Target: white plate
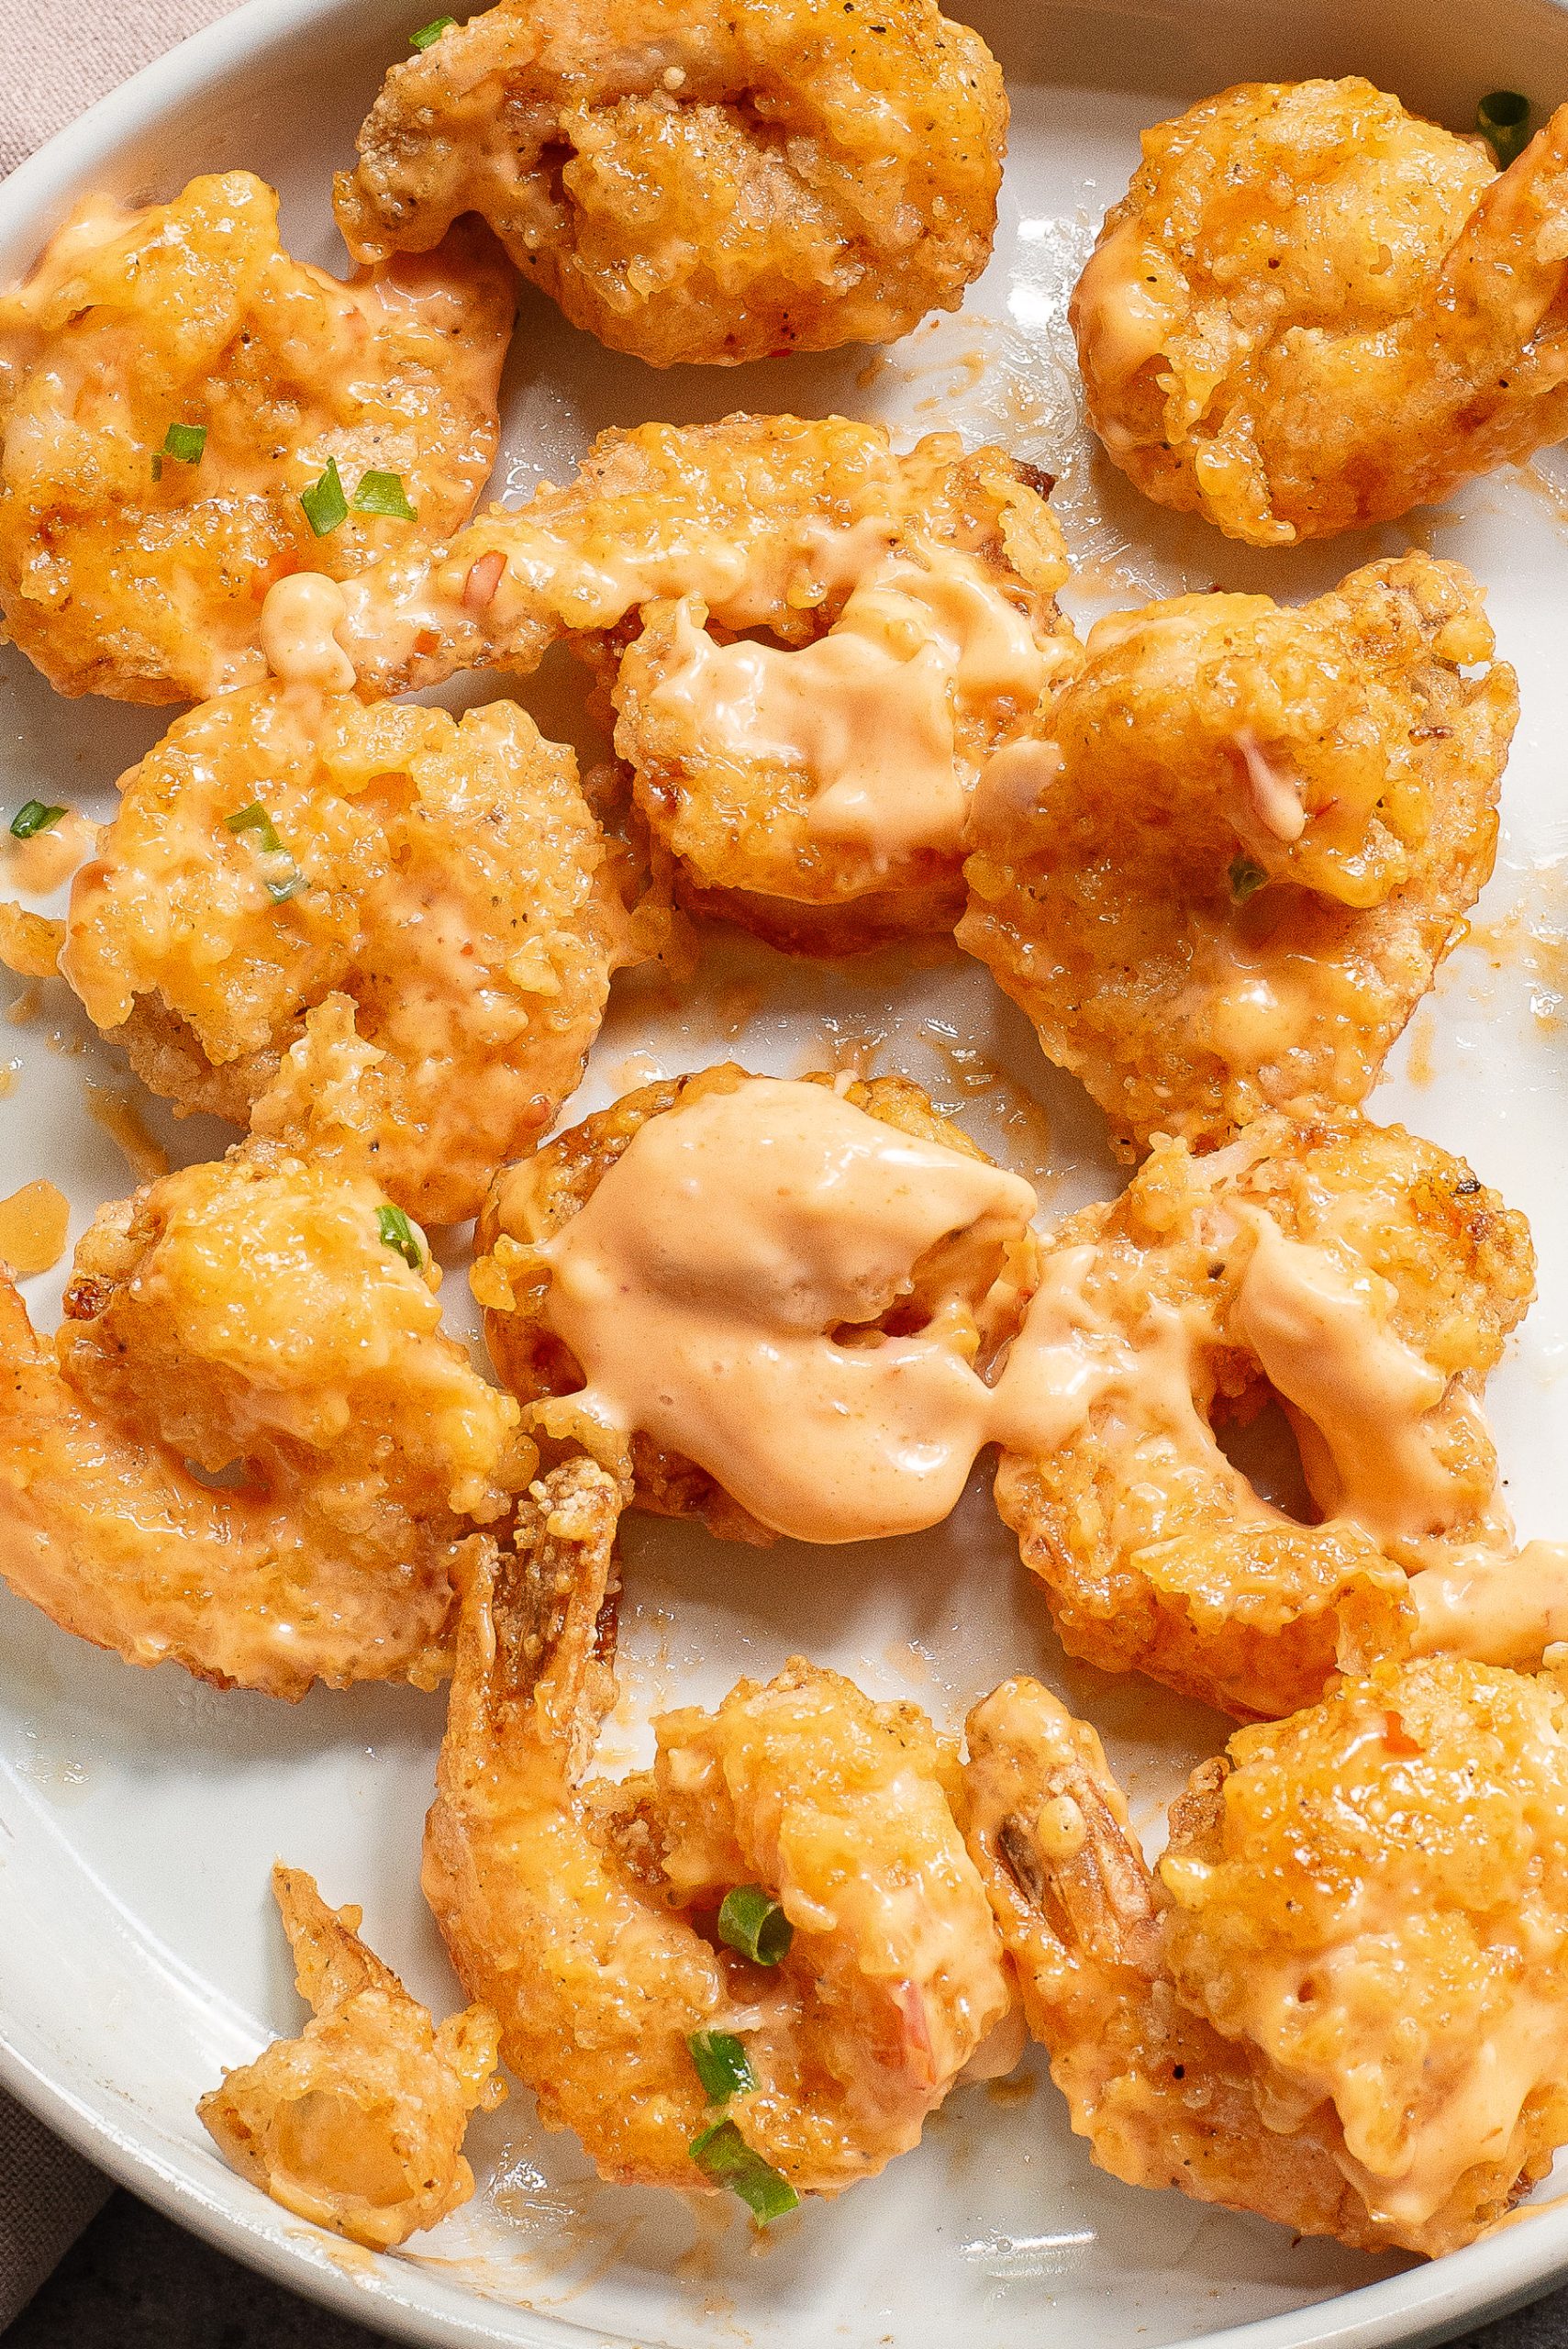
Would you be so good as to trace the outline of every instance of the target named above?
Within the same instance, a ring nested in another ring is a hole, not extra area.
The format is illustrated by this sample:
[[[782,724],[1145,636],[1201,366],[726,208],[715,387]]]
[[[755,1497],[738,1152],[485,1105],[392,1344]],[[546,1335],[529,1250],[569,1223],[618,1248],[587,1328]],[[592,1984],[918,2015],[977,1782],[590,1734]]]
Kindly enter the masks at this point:
[[[481,2188],[470,2208],[398,2256],[376,2260],[292,2219],[228,2172],[194,2120],[197,2095],[299,2016],[265,1880],[275,1854],[316,1871],[329,1898],[362,1900],[371,1941],[440,2012],[458,1998],[416,1888],[419,1834],[441,1718],[440,1701],[385,1689],[316,1697],[296,1709],[199,1688],[172,1666],[139,1674],[69,1639],[0,1590],[0,2076],[120,2177],[228,2249],[362,2320],[433,2343],[826,2349],[835,2341],[911,2349],[1019,2349],[1048,2335],[1099,2349],[1222,2337],[1236,2349],[1429,2342],[1568,2271],[1568,2211],[1547,2210],[1435,2266],[1369,2261],[1167,2195],[1136,2194],[1092,2170],[1043,2076],[1026,2103],[962,2092],[886,2176],[752,2243],[739,2207],[599,2186],[568,2137],[543,2138],[521,2093],[473,2135]],[[1534,1219],[1543,1293],[1492,1391],[1516,1512],[1527,1534],[1568,1531],[1568,1447],[1551,1442],[1568,1350],[1568,1221],[1561,1214],[1568,897],[1551,861],[1568,854],[1559,782],[1568,714],[1564,523],[1547,493],[1513,476],[1477,485],[1443,514],[1296,557],[1254,555],[1157,513],[1086,458],[1063,339],[1064,295],[1101,211],[1125,185],[1140,125],[1233,80],[1361,71],[1458,127],[1498,83],[1553,101],[1568,90],[1568,16],[1542,0],[1423,9],[1406,0],[998,0],[974,13],[1009,72],[1015,127],[995,262],[959,317],[930,324],[876,363],[863,351],[741,371],[655,374],[604,352],[528,292],[508,376],[502,489],[560,477],[602,424],[767,408],[840,409],[1000,439],[1064,476],[1059,499],[1079,562],[1078,614],[1215,581],[1298,597],[1411,540],[1464,557],[1489,583],[1502,649],[1521,671],[1525,711],[1506,785],[1506,848],[1473,941],[1452,958],[1373,1106],[1462,1151]],[[1156,1691],[1065,1664],[979,1478],[950,1526],[919,1541],[855,1551],[749,1553],[648,1522],[630,1531],[622,1625],[627,1700],[606,1742],[612,1764],[641,1752],[648,1712],[772,1670],[799,1647],[884,1694],[910,1692],[948,1723],[1009,1669],[1039,1671],[1101,1724],[1144,1823],[1225,1725]],[[748,951],[676,1015],[628,989],[597,1047],[578,1114],[646,1074],[735,1054],[780,1074],[860,1053],[909,1072],[1042,1186],[1051,1212],[1114,1186],[1096,1115],[1041,1062],[1025,1024],[974,966],[795,968]],[[331,262],[328,175],[426,0],[254,0],[96,108],[0,189],[0,277],[18,272],[81,190],[168,195],[193,172],[245,164],[280,184],[293,249]],[[71,1192],[73,1231],[131,1179],[83,1083],[130,1089],[124,1069],[50,989],[39,1018],[0,1034],[20,1082],[0,1107],[0,1193],[45,1173]],[[158,714],[56,699],[17,655],[0,654],[0,807],[39,795],[106,813],[113,777],[161,730]],[[548,731],[581,731],[570,667],[523,689]],[[227,1133],[148,1118],[183,1158],[212,1154]],[[27,1285],[34,1315],[53,1319],[60,1274]]]

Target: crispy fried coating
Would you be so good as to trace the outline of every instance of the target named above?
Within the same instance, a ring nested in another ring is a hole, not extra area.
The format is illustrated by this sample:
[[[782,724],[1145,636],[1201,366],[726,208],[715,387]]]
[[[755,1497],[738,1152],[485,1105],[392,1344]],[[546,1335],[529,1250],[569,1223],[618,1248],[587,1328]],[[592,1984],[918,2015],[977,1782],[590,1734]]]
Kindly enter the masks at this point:
[[[1568,427],[1568,116],[1561,108],[1509,170],[1498,176],[1487,148],[1417,118],[1359,76],[1342,80],[1239,85],[1142,134],[1143,159],[1122,202],[1111,210],[1073,298],[1072,316],[1091,417],[1112,460],[1158,503],[1204,514],[1229,536],[1265,546],[1337,534],[1447,496],[1462,481],[1559,440]]]
[[[431,248],[462,213],[483,214],[521,271],[602,342],[653,363],[736,363],[795,351],[895,340],[931,309],[954,309],[989,257],[1008,117],[1001,71],[976,32],[943,17],[932,0],[745,0],[727,10],[694,10],[676,0],[558,0],[550,9],[504,0],[393,68],[359,138],[360,162],[337,181],[338,217],[350,249],[364,261]]]
[[[319,1070],[304,1085],[287,1063],[311,1016],[368,1046],[361,1078],[364,1142],[378,1182],[395,1201],[426,1221],[458,1222],[476,1213],[494,1168],[535,1140],[575,1085],[606,1001],[611,970],[632,952],[609,849],[579,786],[573,752],[545,740],[517,705],[503,700],[454,718],[440,709],[361,705],[354,697],[272,684],[222,696],[186,715],[122,782],[119,811],[74,885],[61,969],[97,1025],[124,1041],[133,1066],[154,1091],[300,1146],[321,1119]]]
[[[196,178],[172,202],[128,211],[93,198],[59,231],[26,282],[0,296],[0,615],[13,639],[59,691],[153,703],[196,699],[263,676],[258,623],[268,586],[304,566],[343,579],[390,550],[425,552],[464,522],[483,488],[496,450],[498,382],[514,310],[509,273],[484,230],[468,223],[430,256],[361,272],[346,284],[289,257],[278,245],[276,195],[250,173]],[[299,501],[332,462],[350,501],[366,473],[397,473],[417,521],[357,512],[317,538]],[[165,448],[172,426],[206,435],[195,454]]]
[[[232,2069],[197,2105],[198,2115],[230,2165],[287,2210],[373,2250],[390,2249],[444,2219],[471,2198],[475,2181],[462,2147],[472,2112],[494,2110],[507,2093],[497,2073],[499,2025],[490,2009],[475,2006],[435,2027],[429,2013],[359,1938],[360,1908],[329,1909],[308,1874],[275,1865],[272,1886],[295,1956],[298,1988],[314,2013],[297,2038],[275,2041],[253,2063]]]
[[[1167,2187],[1365,2249],[1397,2247],[1436,2256],[1476,2238],[1547,2171],[1568,2130],[1562,2058],[1568,2044],[1568,1876],[1561,1823],[1568,1802],[1568,1709],[1560,1683],[1448,1658],[1385,1665],[1284,1722],[1240,1731],[1172,1808],[1170,1847],[1151,1879],[1095,1735],[1032,1680],[1009,1680],[970,1715],[967,1833],[1020,1982],[1028,2016],[1095,2162],[1129,2183]]]
[[[526,1421],[549,1462],[566,1445],[590,1451],[617,1471],[636,1506],[659,1515],[698,1518],[721,1537],[767,1544],[775,1532],[727,1490],[717,1476],[639,1427],[623,1438],[574,1402],[587,1384],[584,1367],[549,1324],[549,1301],[556,1273],[539,1250],[569,1226],[649,1121],[752,1082],[735,1063],[721,1063],[692,1076],[665,1080],[637,1089],[498,1174],[478,1224],[472,1286],[484,1308],[486,1342],[500,1377],[526,1407]],[[919,1330],[927,1315],[951,1323],[954,1360],[962,1359],[965,1334],[992,1352],[1015,1328],[1018,1290],[1030,1277],[992,1237],[971,1256],[959,1234],[957,1251],[932,1249],[872,1326]],[[892,1130],[979,1160],[984,1156],[962,1130],[937,1112],[919,1086],[899,1076],[849,1084],[841,1097]],[[832,1262],[841,1243],[830,1227],[816,1234],[822,1262]],[[1020,1225],[1017,1246],[1032,1268],[1032,1245]],[[649,1198],[651,1250],[662,1202]],[[766,1268],[776,1284],[784,1279],[783,1256]],[[859,1320],[883,1300],[868,1299]],[[832,1076],[807,1080],[832,1088]]]
[[[1030,1015],[1047,1056],[1079,1076],[1106,1114],[1114,1146],[1129,1158],[1160,1131],[1211,1145],[1268,1109],[1361,1102],[1493,868],[1497,788],[1518,707],[1513,670],[1497,662],[1476,582],[1460,566],[1415,554],[1367,567],[1300,610],[1239,595],[1192,596],[1100,622],[1089,634],[1084,665],[1049,707],[1035,747],[1006,751],[982,778],[973,814],[968,907],[957,935]]]
[[[421,552],[386,555],[366,577],[346,584],[347,616],[336,631],[364,688],[384,696],[439,682],[461,669],[495,666],[527,674],[561,637],[596,642],[661,600],[701,599],[716,631],[766,630],[784,645],[806,645],[831,626],[867,566],[912,543],[949,544],[1005,560],[1024,579],[1050,594],[1063,575],[1062,538],[1043,504],[1048,477],[993,449],[966,453],[957,434],[932,434],[898,454],[885,427],[848,418],[736,414],[706,425],[649,424],[601,432],[569,484],[543,484],[522,507],[489,507],[432,562]]]
[[[931,485],[931,529],[906,525],[898,550],[867,562],[837,611],[817,607],[828,628],[804,646],[728,642],[707,633],[708,607],[696,595],[653,605],[621,662],[614,688],[617,751],[634,771],[636,801],[653,838],[675,858],[676,886],[688,905],[723,914],[792,951],[855,952],[903,930],[951,929],[962,904],[962,833],[973,785],[986,759],[1029,724],[1049,689],[1080,659],[1077,644],[1054,599],[1068,568],[1056,527],[1038,493],[994,450],[954,460]]]
[[[535,2089],[545,2125],[574,2128],[604,2177],[699,2190],[709,2182],[689,2148],[720,2115],[708,2104],[689,2046],[693,2033],[723,2031],[741,2039],[753,2082],[726,2108],[745,2143],[802,2192],[836,2193],[906,2150],[1012,1998],[986,1899],[949,1806],[952,1764],[917,1707],[873,1703],[843,1677],[795,1659],[768,1685],[741,1681],[713,1715],[686,1709],[658,1720],[655,1766],[619,1785],[584,1779],[600,1722],[615,1696],[612,1611],[617,1491],[605,1470],[577,1460],[538,1484],[519,1518],[516,1557],[480,1544],[463,1595],[451,1703],[425,1845],[424,1887],[464,1986],[498,2013],[507,2064]],[[715,1917],[726,1891],[758,1886],[782,1907],[794,1935],[779,1964],[760,1965],[717,1940]]]
[[[66,1629],[140,1664],[172,1657],[201,1678],[297,1698],[312,1685],[390,1677],[431,1687],[448,1667],[452,1566],[476,1525],[500,1518],[534,1468],[534,1447],[517,1431],[517,1407],[475,1374],[463,1349],[439,1331],[435,1273],[415,1230],[419,1269],[407,1263],[383,1195],[373,1183],[256,1142],[217,1163],[182,1169],[102,1209],[78,1246],[61,1331],[51,1344],[36,1337],[10,1280],[0,1274],[0,1575]]]
[[[1417,1635],[1410,1577],[1476,1552],[1506,1557],[1510,1536],[1479,1394],[1533,1292],[1534,1262],[1526,1220],[1436,1144],[1351,1117],[1302,1123],[1266,1117],[1227,1151],[1195,1159],[1184,1143],[1162,1141],[1118,1199],[1083,1209],[1058,1231],[1025,1332],[1061,1346],[1061,1375],[1078,1379],[1084,1412],[1065,1440],[1003,1450],[995,1492],[1071,1652],[1113,1672],[1135,1669],[1244,1718],[1282,1716],[1318,1698],[1343,1641],[1359,1655],[1406,1652]],[[1284,1406],[1322,1523],[1303,1525],[1266,1503],[1215,1441],[1214,1423],[1248,1420],[1272,1397]]]

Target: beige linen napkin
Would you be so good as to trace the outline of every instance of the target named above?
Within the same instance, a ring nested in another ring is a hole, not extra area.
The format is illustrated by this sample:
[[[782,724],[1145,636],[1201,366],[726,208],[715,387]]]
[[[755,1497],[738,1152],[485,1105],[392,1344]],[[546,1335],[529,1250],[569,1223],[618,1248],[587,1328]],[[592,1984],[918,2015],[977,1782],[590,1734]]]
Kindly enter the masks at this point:
[[[47,138],[145,63],[232,7],[236,0],[0,0],[0,177],[8,173]],[[108,2180],[0,2092],[0,2332],[10,2323],[111,2191]]]
[[[9,172],[48,137],[143,65],[186,36],[229,11],[237,0],[0,0],[0,176]]]

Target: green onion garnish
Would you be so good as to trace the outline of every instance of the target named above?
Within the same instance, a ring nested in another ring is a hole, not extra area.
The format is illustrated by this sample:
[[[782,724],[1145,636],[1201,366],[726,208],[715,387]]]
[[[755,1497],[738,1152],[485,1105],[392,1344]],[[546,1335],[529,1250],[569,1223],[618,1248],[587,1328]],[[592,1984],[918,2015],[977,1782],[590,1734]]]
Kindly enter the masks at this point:
[[[759,1964],[771,1966],[779,1964],[792,1943],[794,1928],[778,1903],[758,1886],[735,1887],[726,1895],[718,1911],[717,1931],[723,1943]]]
[[[163,461],[161,452],[154,452],[150,466],[151,477],[154,483],[161,482],[163,470]]]
[[[764,2224],[797,2208],[799,2197],[787,2179],[749,2146],[733,2121],[724,2118],[693,2140],[688,2150],[694,2161],[713,2181],[727,2187],[748,2205],[760,2224]]]
[[[389,471],[368,471],[362,475],[352,499],[353,511],[412,521],[417,518],[407,497],[401,474]]]
[[[1259,863],[1244,853],[1239,853],[1231,862],[1228,869],[1228,882],[1232,899],[1239,906],[1245,905],[1269,880],[1268,873]]]
[[[26,803],[12,818],[9,828],[11,836],[18,841],[27,841],[48,829],[61,819],[68,811],[64,807],[49,806],[34,798]]]
[[[423,1253],[412,1222],[404,1210],[393,1206],[381,1206],[376,1210],[377,1228],[382,1243],[397,1252],[411,1268],[417,1271],[423,1268]]]
[[[433,45],[445,32],[455,25],[456,19],[449,15],[436,18],[410,35],[410,45],[417,50],[423,50]]]
[[[237,836],[249,831],[257,834],[256,845],[261,853],[273,854],[283,853],[283,844],[265,809],[258,800],[225,818],[225,828]]]
[[[169,425],[161,451],[188,465],[200,463],[207,438],[207,427],[176,423]]]
[[[320,538],[328,535],[342,524],[348,516],[349,507],[335,458],[329,459],[324,472],[317,482],[300,495],[300,502],[315,536]]]
[[[287,853],[264,807],[257,800],[224,819],[226,829],[238,837],[246,833],[254,833],[257,853],[270,857],[285,857]],[[306,885],[306,877],[291,861],[283,871],[265,878],[265,885],[273,904],[283,904],[299,893]]]
[[[741,2040],[733,2034],[717,2031],[701,2031],[689,2035],[687,2044],[700,2082],[711,2104],[725,2104],[730,2098],[752,2093],[758,2084]]]
[[[1500,166],[1507,168],[1523,150],[1529,139],[1530,101],[1520,93],[1504,90],[1491,93],[1482,98],[1477,106],[1476,128],[1492,147]]]

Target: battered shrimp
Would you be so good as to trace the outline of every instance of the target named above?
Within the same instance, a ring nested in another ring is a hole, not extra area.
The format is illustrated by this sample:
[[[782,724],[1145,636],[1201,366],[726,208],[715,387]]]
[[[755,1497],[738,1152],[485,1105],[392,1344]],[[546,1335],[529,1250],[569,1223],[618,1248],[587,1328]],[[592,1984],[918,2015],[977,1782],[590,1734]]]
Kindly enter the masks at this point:
[[[1084,666],[1052,702],[1035,740],[1003,751],[983,776],[973,812],[968,908],[957,934],[1029,1013],[1048,1057],[1077,1074],[1106,1114],[1114,1146],[1129,1158],[1162,1131],[1211,1145],[1269,1108],[1362,1101],[1493,868],[1498,785],[1518,707],[1514,674],[1494,652],[1477,584],[1460,566],[1415,554],[1355,572],[1339,589],[1296,611],[1241,595],[1193,596],[1102,621],[1088,635]]]
[[[1397,2247],[1435,2256],[1475,2239],[1545,2174],[1568,2132],[1568,1874],[1562,1824],[1568,1807],[1568,1707],[1559,1683],[1447,1658],[1381,1667],[1282,1723],[1240,1731],[1172,1808],[1170,1845],[1151,1879],[1095,1736],[1032,1680],[1012,1679],[975,1708],[969,1720],[968,1831],[1035,2030],[1095,2162],[1128,2183],[1169,2187],[1364,2249]]]
[[[1048,598],[1066,574],[1062,539],[1043,502],[1050,479],[993,448],[966,453],[956,434],[932,434],[898,455],[884,427],[848,419],[736,414],[713,424],[650,424],[602,433],[566,487],[544,484],[521,508],[490,507],[432,560],[418,551],[386,556],[367,577],[345,584],[346,616],[334,632],[365,687],[384,695],[438,682],[461,668],[495,666],[525,674],[562,636],[617,655],[648,606],[693,598],[721,636],[764,629],[782,644],[798,648],[825,634],[865,574],[895,556],[941,548],[979,558]]]
[[[742,1681],[712,1716],[686,1710],[660,1720],[654,1768],[618,1786],[583,1777],[615,1685],[610,1655],[617,1493],[603,1469],[577,1461],[538,1484],[520,1515],[515,1559],[480,1544],[464,1590],[450,1708],[426,1841],[424,1887],[464,1986],[498,2013],[506,2063],[535,2089],[545,2125],[573,2128],[606,2178],[698,2188],[719,2172],[704,2138],[721,2120],[697,2071],[697,2034],[728,2034],[730,2134],[793,2192],[836,2193],[918,2142],[923,2123],[1011,2003],[995,1928],[948,1803],[952,1765],[917,1708],[872,1702],[839,1675],[795,1660],[767,1686]],[[725,1894],[744,1886],[773,1904],[773,1965],[752,1962],[717,1921]]]
[[[1442,1600],[1442,1577],[1488,1557],[1506,1586],[1512,1539],[1479,1395],[1532,1293],[1534,1264],[1526,1221],[1436,1145],[1351,1118],[1297,1122],[1266,1117],[1227,1151],[1195,1160],[1184,1144],[1162,1140],[1118,1199],[1083,1209],[1059,1230],[1018,1342],[1051,1366],[1051,1390],[1072,1399],[1068,1415],[1003,1449],[995,1491],[1071,1651],[1110,1671],[1138,1670],[1241,1716],[1282,1716],[1318,1698],[1343,1642],[1357,1655],[1407,1652],[1433,1608],[1447,1642],[1506,1663],[1534,1660],[1567,1630],[1568,1553],[1535,1544],[1521,1564],[1535,1603],[1499,1655],[1482,1583],[1473,1594],[1474,1620]],[[1218,1447],[1214,1422],[1248,1419],[1273,1396],[1287,1412],[1321,1523],[1303,1525],[1265,1502]]]
[[[430,256],[360,273],[347,284],[290,258],[278,245],[275,193],[250,173],[195,179],[173,202],[130,211],[91,198],[56,235],[24,284],[0,295],[0,615],[15,641],[60,691],[158,704],[202,697],[264,675],[258,625],[268,586],[304,566],[343,579],[390,550],[424,555],[468,518],[488,475],[497,442],[497,389],[514,308],[509,272],[484,230],[468,223]],[[317,509],[328,535],[317,536],[300,500],[335,464],[344,515]],[[386,513],[396,487],[416,519]]]
[[[604,1010],[612,970],[633,951],[607,846],[578,785],[575,760],[509,701],[469,711],[459,722],[440,709],[361,706],[352,696],[274,685],[224,695],[183,717],[122,783],[119,812],[74,884],[60,968],[97,1025],[124,1042],[134,1068],[155,1092],[299,1146],[319,1119],[319,1070],[302,1085],[287,1059],[314,1017],[328,1037],[361,1041],[360,1120],[377,1179],[395,1201],[426,1221],[454,1223],[476,1213],[494,1167],[534,1141],[575,1085]]]
[[[475,2006],[435,2028],[429,2012],[408,1995],[395,1975],[358,1939],[359,1907],[328,1908],[310,1876],[278,1865],[272,1871],[273,1892],[295,1955],[298,1989],[314,2016],[295,2039],[275,2041],[252,2063],[234,2069],[197,2104],[198,2116],[231,2165],[288,2210],[375,2250],[390,2249],[444,2219],[471,2198],[475,2181],[462,2148],[471,2113],[494,2110],[507,2093],[497,2073],[499,2026],[492,2011]]]
[[[475,1527],[501,1518],[534,1468],[534,1448],[517,1433],[517,1406],[478,1377],[462,1348],[439,1332],[435,1273],[419,1234],[371,1182],[254,1143],[218,1163],[178,1170],[102,1211],[78,1245],[61,1330],[51,1344],[35,1336],[17,1291],[0,1268],[0,1575],[66,1629],[139,1664],[173,1658],[201,1678],[297,1698],[312,1685],[392,1677],[431,1687],[448,1668],[452,1568]]]
[[[997,1401],[981,1374],[1015,1328],[1036,1266],[1031,1186],[991,1163],[906,1079],[784,1083],[727,1065],[639,1089],[499,1176],[479,1226],[473,1279],[494,1361],[547,1445],[569,1442],[613,1465],[643,1508],[701,1519],[728,1537],[766,1542],[776,1531],[831,1543],[917,1531],[948,1515],[992,1426]]]
[[[1000,69],[977,34],[941,17],[933,0],[746,0],[725,11],[695,11],[675,0],[560,0],[549,10],[504,0],[393,69],[359,137],[360,164],[337,183],[338,216],[350,248],[364,260],[431,248],[462,213],[487,218],[518,267],[602,342],[653,363],[734,363],[790,351],[895,340],[932,309],[953,309],[989,258],[1008,117]]]
[[[1112,459],[1153,499],[1204,514],[1229,536],[1258,544],[1289,543],[1391,518],[1504,462],[1519,462],[1568,431],[1568,113],[1560,109],[1510,169],[1498,176],[1485,147],[1407,115],[1396,100],[1356,78],[1235,87],[1142,134],[1143,158],[1124,200],[1110,212],[1071,306],[1091,417]]]

